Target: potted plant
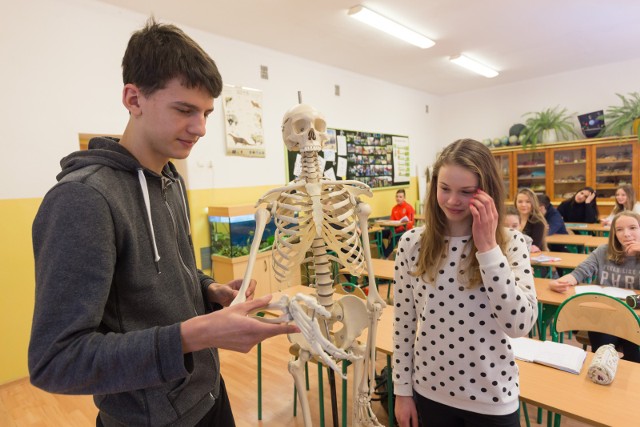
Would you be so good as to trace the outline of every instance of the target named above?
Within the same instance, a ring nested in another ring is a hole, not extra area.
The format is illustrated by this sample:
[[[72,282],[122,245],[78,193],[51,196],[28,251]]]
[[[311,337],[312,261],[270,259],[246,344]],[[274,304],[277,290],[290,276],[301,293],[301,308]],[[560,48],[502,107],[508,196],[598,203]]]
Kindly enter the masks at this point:
[[[568,114],[566,108],[561,110],[557,106],[553,108],[549,108],[539,112],[534,112],[526,113],[523,117],[530,116],[525,122],[526,128],[523,132],[522,142],[523,148],[534,148],[540,140],[542,143],[557,142],[559,137],[563,140],[567,140],[569,136],[577,137],[578,135],[574,128],[573,124],[572,115]]]
[[[610,106],[602,117],[605,122],[605,126],[601,133],[602,136],[616,136],[628,134],[637,134],[638,126],[640,122],[640,93],[636,92],[632,92],[626,96],[616,93],[622,102],[621,106]]]

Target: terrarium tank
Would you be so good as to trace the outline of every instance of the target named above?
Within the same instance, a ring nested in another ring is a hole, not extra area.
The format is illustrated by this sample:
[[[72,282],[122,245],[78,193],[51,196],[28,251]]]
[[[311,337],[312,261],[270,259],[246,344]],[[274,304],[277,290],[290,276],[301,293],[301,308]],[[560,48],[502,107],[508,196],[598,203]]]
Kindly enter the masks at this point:
[[[214,255],[232,258],[249,255],[251,246],[255,233],[256,222],[254,213],[255,209],[253,206],[241,206],[233,207],[230,206],[226,207],[209,207],[208,214],[211,236],[211,254]],[[260,251],[267,251],[271,249],[274,242],[275,224],[272,219],[265,227],[261,240],[260,247]]]

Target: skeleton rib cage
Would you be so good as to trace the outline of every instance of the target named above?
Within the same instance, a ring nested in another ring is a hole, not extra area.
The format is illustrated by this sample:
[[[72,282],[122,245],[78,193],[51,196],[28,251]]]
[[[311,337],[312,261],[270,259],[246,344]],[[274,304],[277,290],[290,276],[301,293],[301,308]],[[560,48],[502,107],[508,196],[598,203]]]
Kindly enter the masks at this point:
[[[281,193],[274,205],[275,212],[271,211],[276,227],[274,245],[274,253],[272,259],[275,277],[280,282],[286,282],[290,273],[299,265],[314,261],[312,245],[315,238],[321,238],[331,252],[327,258],[348,269],[350,274],[359,275],[365,270],[364,253],[360,238],[361,231],[358,227],[358,220],[355,210],[355,194],[369,190],[363,185],[359,186],[338,184],[334,181],[324,180],[319,200],[311,197],[306,193],[304,185],[294,185],[293,189]],[[313,203],[321,203],[322,212],[321,231],[319,235],[312,231],[318,224],[314,217]]]

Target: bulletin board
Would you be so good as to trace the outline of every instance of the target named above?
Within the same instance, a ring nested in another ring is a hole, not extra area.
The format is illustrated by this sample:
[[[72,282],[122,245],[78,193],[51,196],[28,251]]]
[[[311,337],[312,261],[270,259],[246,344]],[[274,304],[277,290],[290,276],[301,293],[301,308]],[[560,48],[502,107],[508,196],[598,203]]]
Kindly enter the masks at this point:
[[[321,164],[326,178],[340,180],[359,180],[374,189],[408,185],[410,180],[410,167],[409,138],[406,136],[340,129],[327,129],[331,141],[325,145],[325,150],[320,152]],[[299,176],[300,170],[300,153],[287,151],[287,183]]]

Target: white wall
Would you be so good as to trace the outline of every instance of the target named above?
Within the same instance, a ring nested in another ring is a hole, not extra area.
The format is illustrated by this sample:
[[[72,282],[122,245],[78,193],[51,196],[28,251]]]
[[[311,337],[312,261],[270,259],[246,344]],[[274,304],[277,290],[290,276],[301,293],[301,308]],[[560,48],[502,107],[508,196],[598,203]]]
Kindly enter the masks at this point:
[[[54,184],[59,159],[78,148],[78,133],[123,133],[128,114],[121,104],[121,60],[130,34],[144,24],[147,17],[95,1],[77,0],[28,0],[20,2],[1,0],[3,12],[0,16],[0,55],[3,59],[0,110],[3,132],[1,165],[3,172],[3,183],[0,187],[0,199],[40,197]],[[285,183],[284,146],[281,141],[280,126],[283,113],[297,102],[297,92],[302,91],[303,101],[313,105],[326,115],[329,126],[341,128],[408,135],[411,141],[412,169],[432,161],[439,144],[436,135],[440,114],[440,99],[434,96],[244,43],[216,36],[177,23],[215,59],[226,83],[263,90],[266,160],[226,156],[223,142],[224,130],[220,101],[216,100],[216,111],[210,119],[207,136],[202,138],[183,167],[188,171],[189,186],[194,189],[239,187],[257,185],[278,185]],[[260,65],[268,65],[270,80],[261,80],[259,76]],[[334,84],[341,85],[341,97],[333,96]],[[430,106],[431,114],[425,114],[425,104]],[[213,167],[206,167],[210,159]]]
[[[412,173],[423,173],[440,147],[461,137],[481,139],[506,135],[511,124],[525,121],[522,114],[558,105],[580,114],[619,104],[615,94],[639,91],[640,60],[606,65],[442,98],[244,43],[216,36],[183,26],[186,31],[203,46],[217,62],[226,83],[263,90],[266,160],[226,156],[223,143],[224,129],[220,101],[216,101],[217,110],[210,119],[208,130],[183,166],[188,172],[189,187],[194,189],[239,187],[257,185],[279,185],[285,182],[284,150],[280,135],[280,123],[284,112],[297,102],[297,92],[302,91],[304,101],[315,106],[327,116],[330,127],[409,135],[411,144]],[[0,16],[0,56],[3,60],[0,111],[3,134],[1,164],[3,174],[0,199],[40,197],[55,183],[59,159],[78,147],[78,133],[122,133],[128,114],[120,102],[121,80],[120,62],[130,34],[144,24],[147,17],[95,1],[79,0],[27,0],[19,2],[0,0],[3,12]],[[269,66],[270,80],[259,79],[259,65]],[[334,84],[341,85],[341,97],[333,96]],[[429,105],[429,114],[425,114],[425,105]]]
[[[444,142],[466,137],[470,137],[478,140],[506,136],[511,126],[516,123],[523,123],[526,119],[523,115],[529,112],[536,112],[557,106],[566,109],[575,116],[574,125],[579,132],[578,115],[600,110],[606,110],[608,106],[620,105],[620,100],[615,93],[626,94],[640,91],[640,59],[637,60],[584,69],[501,86],[490,89],[464,93],[445,97],[442,106],[442,121],[438,126],[440,138]]]

